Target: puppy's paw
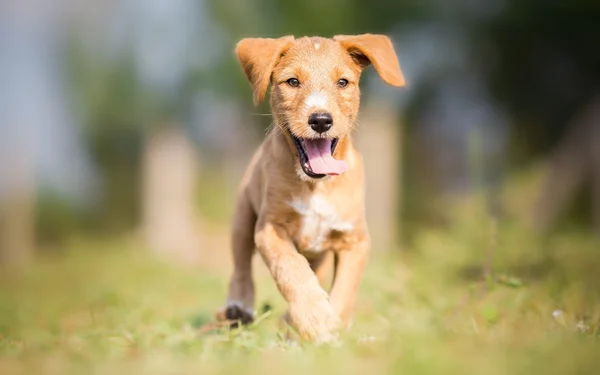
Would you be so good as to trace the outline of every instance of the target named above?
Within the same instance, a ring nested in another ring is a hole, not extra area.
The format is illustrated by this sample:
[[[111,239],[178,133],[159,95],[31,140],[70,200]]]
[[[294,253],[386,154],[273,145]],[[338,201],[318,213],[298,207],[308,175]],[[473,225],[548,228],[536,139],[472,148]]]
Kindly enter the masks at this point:
[[[290,304],[290,309],[288,319],[292,325],[303,338],[316,343],[327,343],[335,341],[337,337],[336,332],[339,328],[341,324],[340,319],[331,306],[327,298],[307,298]]]
[[[217,312],[216,316],[219,321],[228,321],[232,322],[230,327],[237,327],[239,323],[246,325],[252,323],[254,320],[254,314],[243,307],[239,304],[235,303],[231,303],[226,306]]]

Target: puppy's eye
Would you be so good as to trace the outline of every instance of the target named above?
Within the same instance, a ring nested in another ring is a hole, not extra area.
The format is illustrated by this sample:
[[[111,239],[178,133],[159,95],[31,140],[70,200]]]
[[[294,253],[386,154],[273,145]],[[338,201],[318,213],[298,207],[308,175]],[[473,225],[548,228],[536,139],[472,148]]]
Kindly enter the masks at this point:
[[[291,78],[286,81],[289,86],[294,87],[299,87],[300,85],[300,83],[298,79],[294,78]]]
[[[337,86],[341,88],[345,88],[349,83],[347,79],[342,79],[344,78],[337,80]]]

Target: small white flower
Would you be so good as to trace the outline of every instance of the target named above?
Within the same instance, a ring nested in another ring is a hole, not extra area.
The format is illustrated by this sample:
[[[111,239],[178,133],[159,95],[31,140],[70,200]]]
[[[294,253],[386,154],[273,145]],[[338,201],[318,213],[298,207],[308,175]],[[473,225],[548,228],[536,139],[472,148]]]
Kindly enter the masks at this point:
[[[583,332],[586,332],[591,328],[582,321],[579,321],[576,326],[579,330]]]
[[[361,336],[358,341],[360,343],[370,343],[375,342],[375,337],[372,335],[367,335],[365,334]]]

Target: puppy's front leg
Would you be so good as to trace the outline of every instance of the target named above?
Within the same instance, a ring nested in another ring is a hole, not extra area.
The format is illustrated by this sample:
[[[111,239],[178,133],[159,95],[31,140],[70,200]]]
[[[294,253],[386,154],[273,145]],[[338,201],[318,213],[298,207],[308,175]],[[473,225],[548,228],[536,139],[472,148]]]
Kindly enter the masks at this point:
[[[340,317],[344,326],[347,326],[350,322],[357,297],[359,286],[364,269],[367,263],[370,245],[367,233],[363,235],[359,235],[355,243],[349,248],[339,251],[336,255],[335,275],[332,289],[330,295],[330,301],[334,310]]]
[[[318,342],[326,342],[334,338],[334,331],[339,325],[339,319],[328,300],[328,295],[321,287],[317,278],[306,259],[298,253],[287,233],[282,227],[269,223],[259,223],[255,236],[256,248],[263,258],[274,279],[279,290],[290,305],[289,318],[293,326],[303,338]]]

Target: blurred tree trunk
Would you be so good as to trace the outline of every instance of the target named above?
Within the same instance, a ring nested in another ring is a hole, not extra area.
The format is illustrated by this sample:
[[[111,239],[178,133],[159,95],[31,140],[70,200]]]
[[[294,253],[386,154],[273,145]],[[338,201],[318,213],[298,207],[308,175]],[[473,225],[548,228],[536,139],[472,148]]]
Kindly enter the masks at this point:
[[[145,145],[143,164],[143,180],[142,184],[143,194],[143,230],[148,246],[160,256],[179,263],[193,263],[198,261],[201,249],[200,223],[196,214],[196,200],[195,189],[198,173],[198,157],[193,146],[180,127],[172,126],[163,128],[148,135]]]
[[[24,147],[19,148],[14,145],[3,150],[0,156],[0,162],[2,162],[1,175],[5,180],[0,189],[0,263],[9,266],[19,266],[28,262],[33,255],[35,244],[35,177],[32,156],[29,149]]]
[[[590,144],[590,158],[592,174],[592,195],[593,223],[596,234],[600,237],[600,96],[598,96],[592,104],[589,122],[591,135],[589,140]]]
[[[402,135],[398,112],[391,103],[381,100],[369,100],[361,111],[359,128],[356,133],[357,146],[363,157],[365,169],[366,185],[366,210],[367,220],[372,239],[372,249],[384,251],[394,250],[398,245],[400,229],[399,216],[401,189],[401,157]]]
[[[595,231],[600,235],[600,96],[596,97],[574,117],[567,132],[552,158],[549,172],[541,191],[540,197],[534,210],[534,224],[538,229],[546,230],[554,223],[564,206],[574,197],[578,190],[588,177],[591,177],[594,226]]]

